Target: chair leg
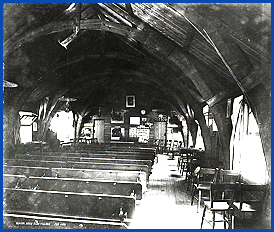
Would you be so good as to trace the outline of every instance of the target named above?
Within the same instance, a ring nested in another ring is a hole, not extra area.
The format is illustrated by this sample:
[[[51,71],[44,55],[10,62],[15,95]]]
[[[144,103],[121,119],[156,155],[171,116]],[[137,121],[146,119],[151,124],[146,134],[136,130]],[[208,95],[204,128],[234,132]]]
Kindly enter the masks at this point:
[[[224,229],[226,229],[226,211],[223,211],[223,215],[224,225]]]
[[[213,230],[215,227],[215,211],[212,212],[213,214],[212,227]]]
[[[234,213],[232,211],[231,220],[231,229],[234,229],[234,219],[235,221]]]
[[[234,229],[234,214],[233,210],[230,210],[228,213],[229,221],[228,219],[229,225],[229,229]]]
[[[203,191],[199,190],[198,202],[197,207],[197,214],[199,211],[199,209],[201,206],[202,192]]]
[[[191,197],[192,195],[191,201],[191,205],[193,205],[194,201],[195,194],[196,190],[195,192],[196,188],[193,186],[192,185]]]
[[[187,181],[187,191],[191,190],[190,189],[190,183],[191,179],[190,181],[190,176],[188,176]]]
[[[202,217],[201,226],[201,230],[202,228],[204,219],[206,210],[206,206],[204,206]]]

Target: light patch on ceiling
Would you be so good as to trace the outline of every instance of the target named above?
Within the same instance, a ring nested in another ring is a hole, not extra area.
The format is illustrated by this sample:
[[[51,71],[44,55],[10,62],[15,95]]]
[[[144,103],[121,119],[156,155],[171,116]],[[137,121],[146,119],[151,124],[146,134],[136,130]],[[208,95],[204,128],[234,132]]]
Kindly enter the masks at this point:
[[[65,11],[65,13],[70,13],[74,11],[75,9],[75,7],[76,3],[72,3]]]

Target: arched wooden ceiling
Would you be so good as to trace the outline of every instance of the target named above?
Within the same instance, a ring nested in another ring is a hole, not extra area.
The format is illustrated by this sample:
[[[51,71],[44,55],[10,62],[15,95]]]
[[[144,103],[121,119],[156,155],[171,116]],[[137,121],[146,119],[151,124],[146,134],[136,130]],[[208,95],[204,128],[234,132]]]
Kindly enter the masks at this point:
[[[213,105],[220,101],[242,94],[241,90],[248,91],[261,83],[268,83],[267,74],[270,70],[270,13],[267,5],[259,4],[157,4],[139,3],[129,4],[77,3],[73,5],[64,3],[35,3],[27,4],[4,4],[4,79],[19,84],[18,88],[4,90],[4,99],[6,103],[12,102],[24,91],[24,100],[22,104],[27,107],[39,103],[46,95],[53,95],[61,89],[65,89],[65,93],[71,97],[88,98],[97,91],[90,93],[90,87],[101,88],[103,81],[109,85],[109,89],[116,88],[117,81],[131,81],[135,83],[152,85],[168,95],[168,99],[173,99],[171,105],[178,105],[183,113],[187,103],[193,108],[199,108],[206,104]],[[69,37],[73,38],[71,43],[65,48],[59,43]],[[74,104],[86,104],[87,101],[81,100]]]

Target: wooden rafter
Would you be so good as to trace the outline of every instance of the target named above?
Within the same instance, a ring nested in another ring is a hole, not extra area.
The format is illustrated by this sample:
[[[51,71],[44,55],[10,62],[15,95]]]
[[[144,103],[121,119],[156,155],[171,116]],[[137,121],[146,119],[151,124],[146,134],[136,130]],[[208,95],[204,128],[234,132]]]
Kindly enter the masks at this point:
[[[125,3],[125,4],[127,11],[130,15],[134,15],[132,7],[130,3]]]
[[[76,4],[75,17],[75,26],[74,33],[77,34],[78,34],[78,33],[80,30],[81,12],[81,3],[74,3]]]
[[[196,32],[194,28],[190,27],[189,27],[187,31],[186,38],[183,46],[183,50],[186,52],[188,51],[194,38]]]
[[[260,69],[252,73],[248,76],[241,80],[241,83],[246,92],[252,89],[258,85],[258,84],[263,83],[264,83],[264,81],[270,77],[271,77],[271,64],[266,64]],[[270,86],[269,87],[270,89]]]

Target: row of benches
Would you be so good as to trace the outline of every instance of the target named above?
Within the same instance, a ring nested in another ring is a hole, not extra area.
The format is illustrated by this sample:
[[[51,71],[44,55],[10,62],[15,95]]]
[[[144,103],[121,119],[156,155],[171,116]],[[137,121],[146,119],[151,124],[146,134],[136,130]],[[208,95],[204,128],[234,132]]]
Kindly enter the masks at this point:
[[[125,218],[132,219],[135,208],[136,200],[141,200],[143,192],[146,190],[147,181],[152,168],[153,160],[155,156],[153,150],[143,153],[143,149],[137,150],[123,154],[112,152],[108,153],[102,149],[102,152],[96,153],[97,157],[93,157],[94,151],[62,152],[44,152],[40,155],[36,152],[25,154],[16,154],[15,159],[8,159],[4,160],[4,224],[8,228],[35,228],[30,225],[38,221],[39,228],[61,228],[62,224],[65,228],[126,228],[126,224],[123,223]],[[129,159],[128,155],[135,159]]]

